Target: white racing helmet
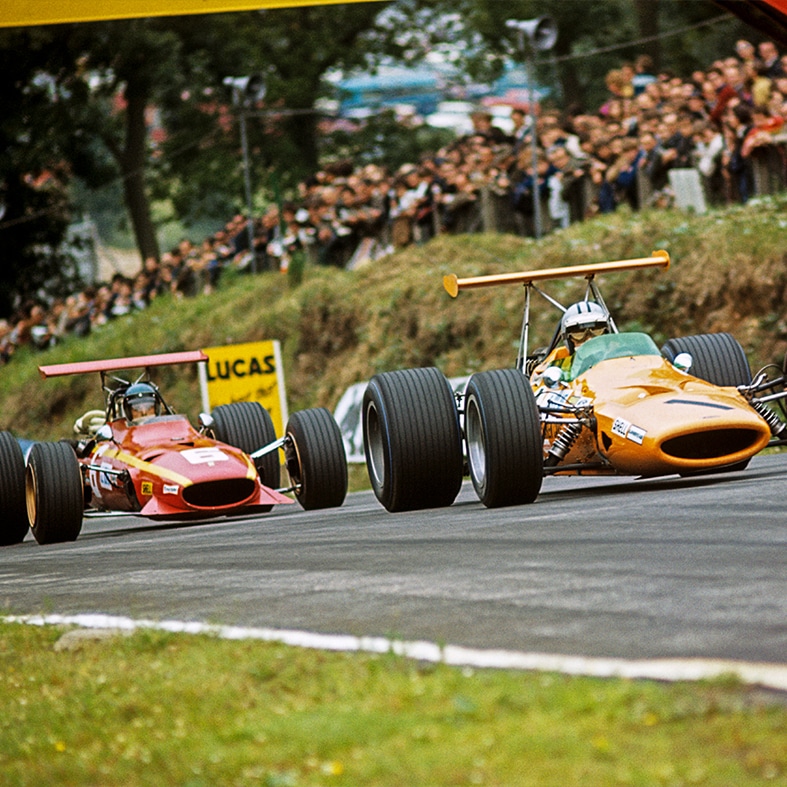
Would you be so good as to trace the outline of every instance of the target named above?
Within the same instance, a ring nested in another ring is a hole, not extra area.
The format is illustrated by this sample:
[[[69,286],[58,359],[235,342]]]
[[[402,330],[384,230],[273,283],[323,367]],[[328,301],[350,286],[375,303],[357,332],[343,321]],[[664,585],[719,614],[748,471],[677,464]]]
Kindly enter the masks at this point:
[[[592,301],[581,301],[568,306],[561,320],[561,337],[572,354],[578,345],[591,338],[610,332],[610,321],[606,310],[597,303]]]

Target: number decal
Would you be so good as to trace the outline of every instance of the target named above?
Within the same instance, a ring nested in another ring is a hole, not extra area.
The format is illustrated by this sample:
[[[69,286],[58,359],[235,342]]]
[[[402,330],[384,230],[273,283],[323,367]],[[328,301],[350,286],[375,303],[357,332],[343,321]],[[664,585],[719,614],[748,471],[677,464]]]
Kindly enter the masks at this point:
[[[228,458],[218,447],[208,446],[209,447],[189,449],[182,451],[181,455],[192,465],[206,464],[211,465],[216,462],[229,460]]]

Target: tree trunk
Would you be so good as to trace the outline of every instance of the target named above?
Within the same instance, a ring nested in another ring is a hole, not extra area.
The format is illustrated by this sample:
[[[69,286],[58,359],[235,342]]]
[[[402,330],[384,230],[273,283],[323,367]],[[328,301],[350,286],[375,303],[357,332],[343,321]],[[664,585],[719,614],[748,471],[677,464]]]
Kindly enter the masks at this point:
[[[142,260],[151,256],[159,259],[159,248],[145,184],[145,170],[147,162],[147,131],[145,119],[145,112],[148,101],[148,92],[142,87],[129,83],[126,88],[125,95],[127,103],[126,110],[126,135],[125,146],[120,163],[123,176],[124,199],[130,216],[137,246]]]
[[[287,132],[298,150],[300,163],[302,170],[314,172],[319,168],[316,122],[316,114],[304,114],[293,117],[287,124]]]
[[[583,112],[593,112],[596,108],[587,105],[587,92],[581,84],[577,74],[576,68],[573,62],[568,61],[561,64],[560,73],[560,79],[563,96],[563,105],[568,108],[576,108]]]

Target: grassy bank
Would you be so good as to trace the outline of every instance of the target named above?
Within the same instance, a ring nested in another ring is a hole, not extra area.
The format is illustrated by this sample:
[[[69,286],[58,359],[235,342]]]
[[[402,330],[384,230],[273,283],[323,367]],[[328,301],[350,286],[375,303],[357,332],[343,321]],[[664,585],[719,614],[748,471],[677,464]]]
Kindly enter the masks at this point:
[[[1,370],[0,427],[39,439],[66,436],[75,417],[102,400],[96,379],[68,378],[41,381],[36,364],[179,350],[272,338],[281,340],[290,411],[315,405],[333,408],[346,388],[380,371],[409,366],[436,365],[450,376],[512,365],[520,327],[523,299],[520,287],[501,287],[465,292],[453,301],[441,287],[442,276],[450,271],[465,276],[647,256],[653,249],[667,249],[673,259],[669,271],[642,271],[604,276],[599,283],[620,328],[647,330],[660,342],[675,335],[729,330],[742,342],[754,367],[782,360],[787,344],[787,321],[783,310],[787,297],[787,196],[694,217],[671,211],[616,214],[574,226],[538,241],[510,236],[488,235],[441,237],[423,246],[411,247],[354,272],[308,267],[301,284],[293,287],[284,275],[227,276],[216,293],[185,300],[162,299],[144,312],[120,318],[84,339],[71,339],[46,352],[23,351]],[[195,369],[162,370],[159,379],[168,397],[180,410],[194,416],[200,407]],[[537,299],[530,332],[536,344],[550,339],[558,314],[552,307]],[[585,281],[560,280],[546,289],[564,302],[583,296]]]
[[[61,639],[64,630],[0,623],[0,770],[4,787],[51,785],[118,787],[186,787],[339,785],[371,787],[375,785],[483,785],[553,787],[624,785],[701,785],[721,787],[776,784],[787,778],[787,709],[783,700],[727,681],[695,684],[665,684],[501,671],[460,669],[411,661],[392,654],[368,655],[317,652],[258,642],[229,642],[209,637],[147,631],[105,639]]]

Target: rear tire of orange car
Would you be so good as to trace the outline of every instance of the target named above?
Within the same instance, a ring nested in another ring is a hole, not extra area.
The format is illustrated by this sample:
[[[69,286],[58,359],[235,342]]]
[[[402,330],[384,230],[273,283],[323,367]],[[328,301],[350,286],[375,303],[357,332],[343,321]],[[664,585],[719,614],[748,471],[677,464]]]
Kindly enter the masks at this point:
[[[694,335],[670,339],[661,348],[662,353],[671,363],[680,352],[687,352],[692,356],[693,362],[689,372],[693,376],[715,385],[736,387],[750,383],[752,378],[750,366],[744,350],[740,343],[729,333],[715,333]],[[744,470],[748,465],[750,460],[743,461],[717,470],[680,473],[686,477]]]
[[[25,460],[19,443],[10,433],[5,431],[0,433],[0,547],[19,543],[23,541],[29,529],[25,499]]]
[[[464,464],[458,411],[453,390],[444,375],[437,368],[418,368],[383,373],[373,376],[364,394],[362,408],[363,434],[367,468],[373,490],[380,503],[390,512],[397,512],[450,506],[456,498],[462,485]]]
[[[50,544],[76,540],[81,530],[84,510],[84,486],[78,460],[71,446],[66,442],[34,443],[28,456],[26,483],[26,498],[28,518],[33,535],[39,544]]]
[[[477,373],[469,379],[465,392],[465,429],[468,463],[472,482],[479,498],[485,506],[491,508],[532,503],[540,491],[543,479],[543,449],[539,414],[534,395],[527,379],[518,369],[506,369]]]
[[[216,407],[211,414],[215,422],[212,429],[215,439],[249,454],[277,440],[274,426],[269,412],[258,402],[238,402]],[[268,488],[278,489],[280,485],[280,461],[278,449],[254,460],[262,483]]]
[[[291,442],[285,447],[286,466],[293,485],[298,487],[295,491],[296,498],[304,510],[315,510],[341,506],[347,494],[348,482],[347,460],[340,428],[328,410],[323,408],[315,408],[292,413],[285,431]]]
[[[694,358],[689,373],[694,376],[718,386],[736,386],[750,384],[752,377],[748,360],[741,344],[730,333],[716,333],[695,335],[670,339],[661,348],[662,353],[671,363],[679,353],[688,352]]]

